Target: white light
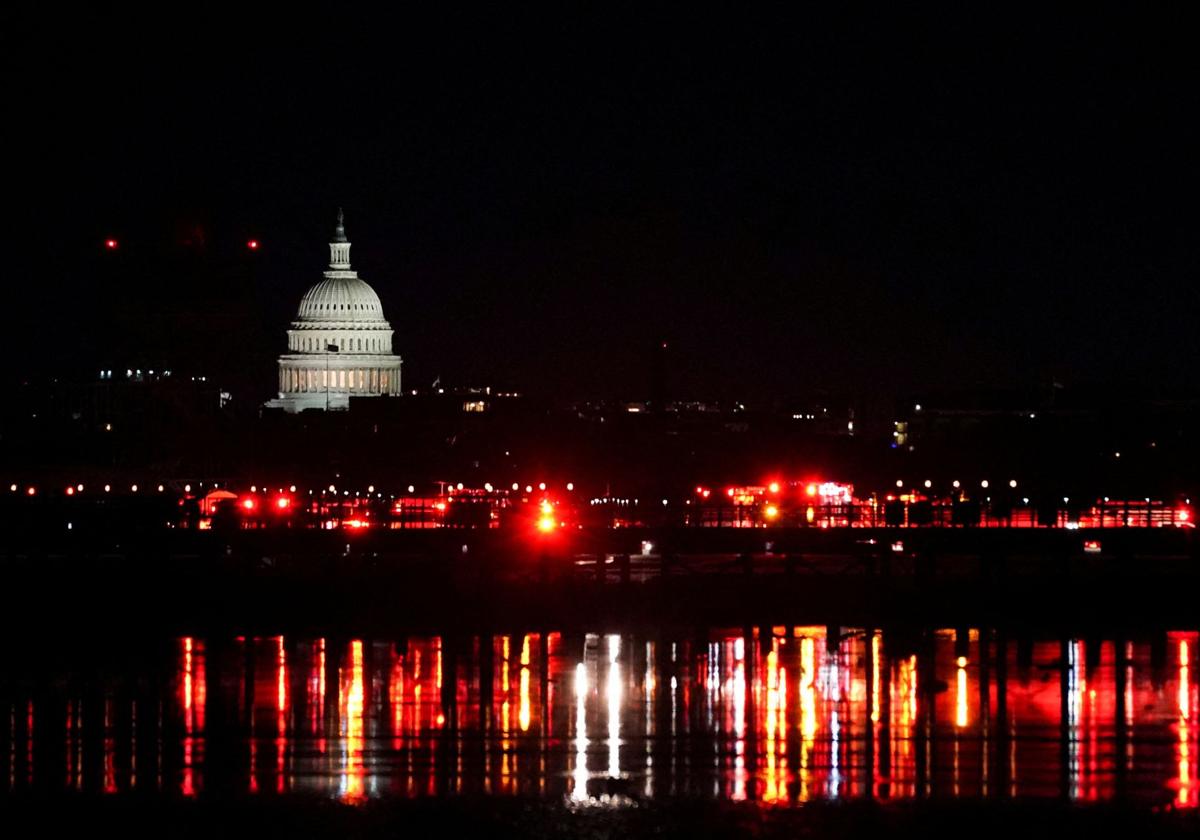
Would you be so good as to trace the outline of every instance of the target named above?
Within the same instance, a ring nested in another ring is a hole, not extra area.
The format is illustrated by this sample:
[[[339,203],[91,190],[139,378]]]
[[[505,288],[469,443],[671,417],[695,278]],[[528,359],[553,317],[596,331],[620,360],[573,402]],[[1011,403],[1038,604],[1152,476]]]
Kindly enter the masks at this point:
[[[922,408],[921,404],[916,404],[915,406],[915,410],[919,412],[923,409]]]
[[[108,483],[104,485],[104,490],[105,492],[109,492],[111,491],[111,487]]]
[[[185,493],[190,493],[192,488],[190,484],[185,484]]]
[[[901,488],[903,487],[903,481],[901,480],[897,480],[895,484],[896,484],[896,487]]]
[[[456,484],[456,489],[459,490],[463,490],[464,486],[462,482],[460,482]]]
[[[510,488],[514,491],[518,491],[519,489],[519,484],[514,482]]]
[[[15,492],[16,492],[18,488],[18,484],[11,484],[10,487],[10,491]]]
[[[526,485],[525,490],[526,493],[531,493],[533,489],[531,485]]]
[[[84,485],[82,484],[78,484],[77,486],[76,484],[76,490],[81,493],[84,489]]]
[[[547,488],[545,482],[540,482],[538,486],[539,491],[543,491]]]
[[[566,486],[566,490],[570,492],[574,490],[574,485],[572,482],[568,482]]]
[[[415,492],[415,488],[414,485],[409,484],[407,489],[409,493],[411,493]]]
[[[138,486],[137,484],[133,484],[132,486],[131,484],[131,492],[137,492],[138,490]]]
[[[257,488],[256,485],[252,485],[249,492],[253,493],[257,492]]]
[[[294,484],[289,486],[289,492],[296,492],[296,484],[295,486]]]
[[[985,479],[981,481],[981,488],[986,489],[989,487],[989,481]]]
[[[486,482],[484,486],[485,491],[489,493],[493,492],[493,486],[490,482]]]
[[[928,489],[929,488],[931,488],[932,484],[931,480],[928,480],[928,479],[924,481],[924,487]]]
[[[1009,484],[1010,488],[1016,488],[1017,484],[1017,480],[1013,479],[1008,482],[1010,483]]]
[[[164,485],[160,484],[156,487],[158,492],[163,492],[164,490]]]
[[[368,492],[371,493],[375,492],[375,486],[373,485],[369,485],[367,489]]]
[[[332,493],[336,493],[336,489],[335,485],[331,484],[328,487],[328,491]]]
[[[954,480],[952,483],[953,488],[957,489],[960,488],[961,484],[959,480]]]
[[[663,506],[667,506],[668,504],[668,500],[666,499],[662,499],[662,504]]]

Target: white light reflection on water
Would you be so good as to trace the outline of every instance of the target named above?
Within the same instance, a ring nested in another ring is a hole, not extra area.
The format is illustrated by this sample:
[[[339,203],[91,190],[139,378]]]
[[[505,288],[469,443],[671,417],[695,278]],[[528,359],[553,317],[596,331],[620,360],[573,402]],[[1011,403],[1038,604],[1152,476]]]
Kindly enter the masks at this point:
[[[586,700],[589,690],[586,664],[580,661],[575,668],[574,686],[576,701],[575,732],[575,763],[573,777],[572,799],[585,802],[588,798],[587,784],[589,776],[587,765],[587,750],[588,746],[586,712]]]
[[[606,684],[606,694],[608,718],[608,739],[607,743],[609,755],[608,772],[609,778],[619,778],[621,774],[620,769],[620,733],[622,694],[621,672],[618,660],[620,649],[620,636],[610,635],[607,639],[608,644],[609,666]]]

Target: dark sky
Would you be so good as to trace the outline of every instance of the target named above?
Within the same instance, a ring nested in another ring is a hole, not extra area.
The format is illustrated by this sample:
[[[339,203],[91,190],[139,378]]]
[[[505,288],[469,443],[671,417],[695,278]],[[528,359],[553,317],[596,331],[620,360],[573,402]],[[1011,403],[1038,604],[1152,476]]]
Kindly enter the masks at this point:
[[[1188,386],[1199,361],[1196,237],[1198,55],[1186,20],[1090,12],[1087,18],[1028,10],[988,19],[977,13],[832,22],[818,19],[712,18],[450,14],[439,19],[346,17],[337,6],[302,26],[288,14],[214,16],[198,5],[186,17],[103,14],[5,21],[3,150],[13,218],[6,226],[6,298],[17,314],[9,372],[47,373],[100,352],[80,328],[99,317],[95,296],[136,304],[185,283],[163,252],[198,230],[210,265],[247,285],[259,319],[245,345],[277,352],[297,300],[324,268],[334,209],[345,206],[356,269],[379,291],[413,385],[433,380],[502,384],[564,396],[645,396],[650,347],[669,340],[672,392],[679,397],[801,395],[815,388],[893,393],[939,387],[1115,382]],[[111,234],[142,275],[134,281],[105,267],[101,244]],[[274,363],[265,351],[246,358],[271,383]],[[42,353],[48,330],[66,332],[56,349]],[[252,235],[264,244],[252,257],[241,246]],[[53,326],[31,313],[60,312]]]

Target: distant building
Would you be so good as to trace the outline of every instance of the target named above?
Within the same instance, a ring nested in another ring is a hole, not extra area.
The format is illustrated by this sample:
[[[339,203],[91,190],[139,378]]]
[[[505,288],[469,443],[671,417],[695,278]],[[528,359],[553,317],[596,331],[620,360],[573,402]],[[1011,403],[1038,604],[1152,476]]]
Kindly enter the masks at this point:
[[[294,413],[309,409],[349,409],[349,398],[401,394],[401,358],[391,352],[393,331],[385,318],[377,293],[350,268],[350,243],[346,237],[342,212],[339,208],[334,238],[330,244],[331,260],[322,280],[308,290],[301,300],[296,318],[288,331],[288,352],[279,357],[279,394],[265,405]]]

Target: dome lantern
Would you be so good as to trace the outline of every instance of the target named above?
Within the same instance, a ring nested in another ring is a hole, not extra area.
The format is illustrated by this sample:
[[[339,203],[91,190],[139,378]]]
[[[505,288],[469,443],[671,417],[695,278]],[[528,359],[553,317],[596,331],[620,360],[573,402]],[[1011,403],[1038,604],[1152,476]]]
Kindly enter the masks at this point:
[[[333,240],[330,244],[330,269],[336,271],[349,271],[351,267],[349,255],[350,249],[350,243],[346,237],[343,211],[339,207]]]

